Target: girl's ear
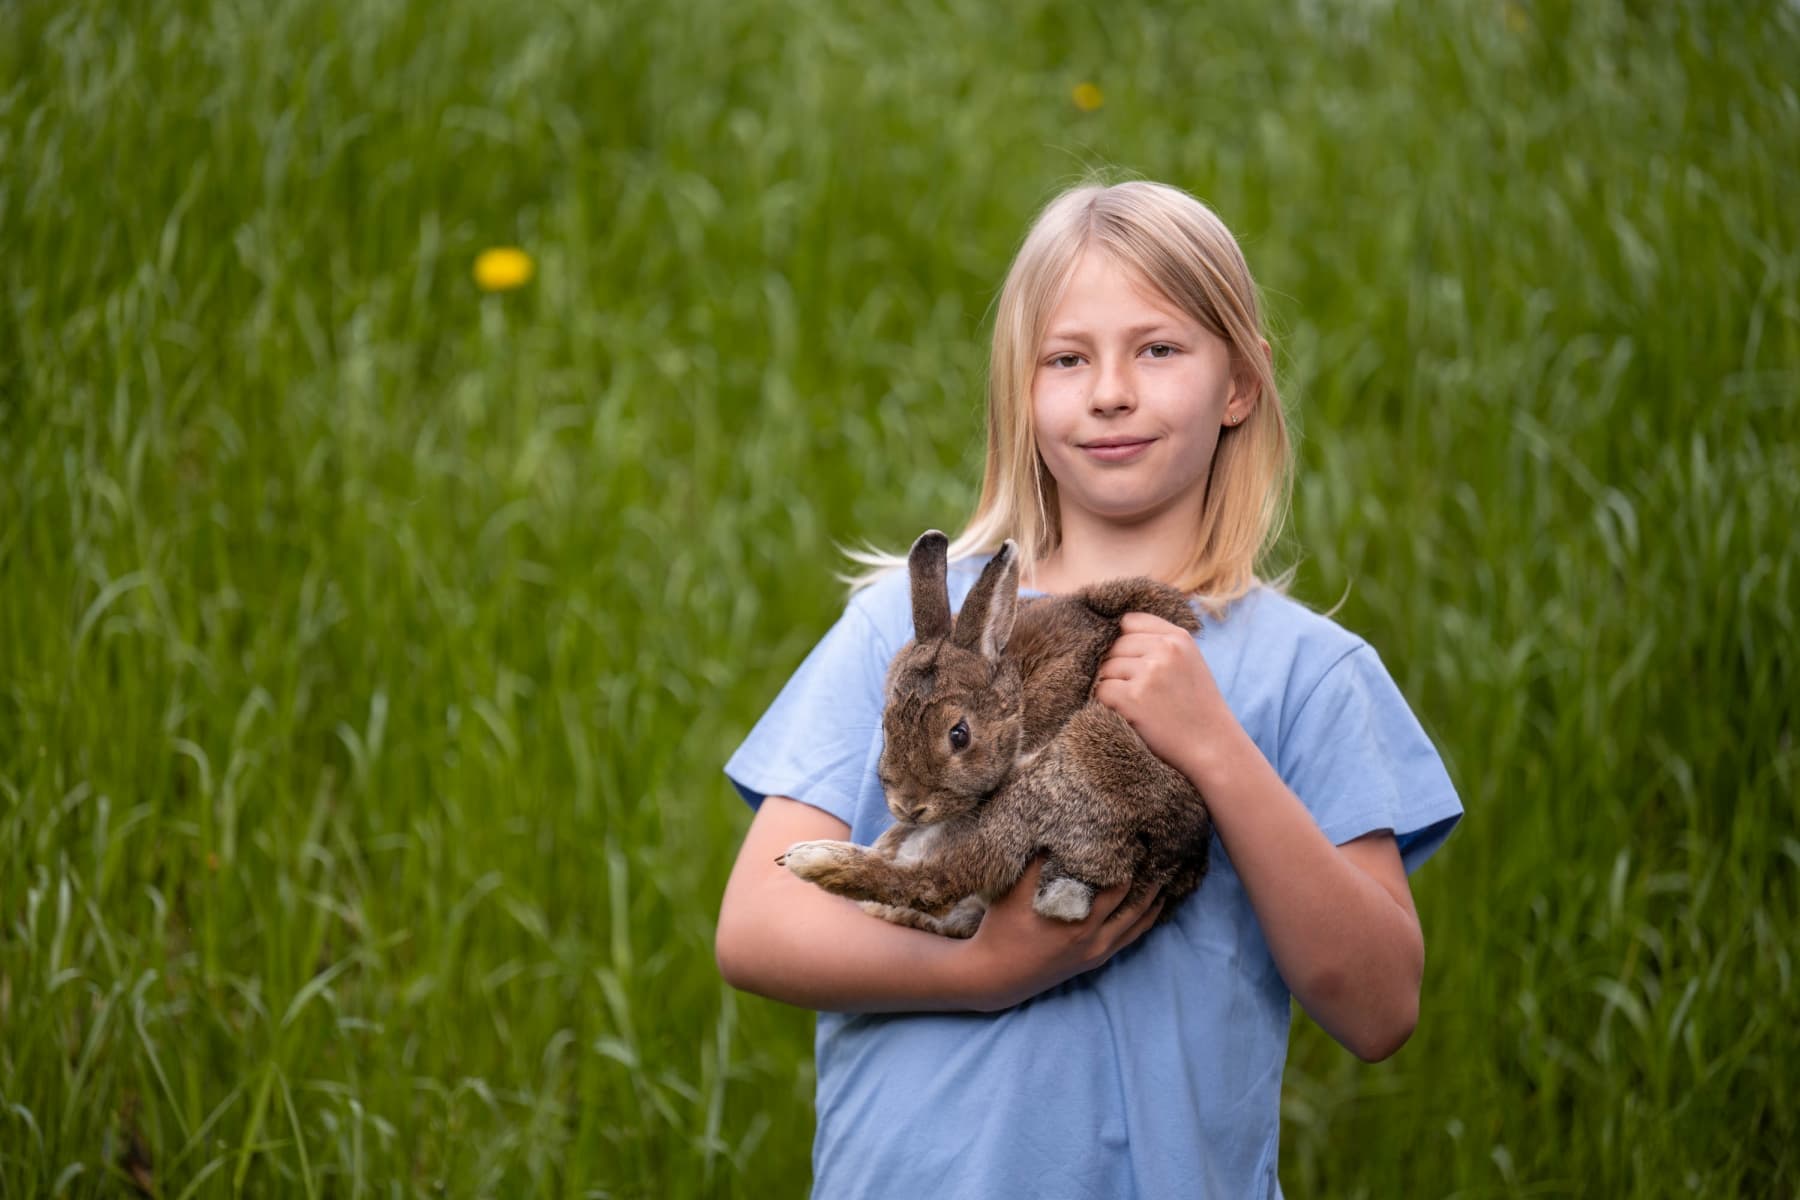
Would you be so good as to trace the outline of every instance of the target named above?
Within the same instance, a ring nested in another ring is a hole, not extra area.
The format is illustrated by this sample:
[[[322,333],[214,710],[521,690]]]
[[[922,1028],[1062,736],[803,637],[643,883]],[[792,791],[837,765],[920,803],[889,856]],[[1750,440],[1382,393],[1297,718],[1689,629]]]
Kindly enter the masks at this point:
[[[966,599],[957,617],[952,643],[977,652],[990,661],[998,660],[1013,630],[1018,600],[1018,563],[1016,542],[1009,537],[992,557]]]
[[[1254,410],[1260,399],[1262,375],[1250,363],[1234,357],[1232,372],[1232,386],[1224,416],[1224,423],[1229,426],[1241,424]],[[1272,349],[1266,338],[1260,338],[1259,343],[1260,350],[1266,362],[1272,366]]]
[[[908,559],[915,637],[919,641],[940,638],[950,633],[952,626],[946,579],[948,537],[936,529],[921,534],[912,547]]]

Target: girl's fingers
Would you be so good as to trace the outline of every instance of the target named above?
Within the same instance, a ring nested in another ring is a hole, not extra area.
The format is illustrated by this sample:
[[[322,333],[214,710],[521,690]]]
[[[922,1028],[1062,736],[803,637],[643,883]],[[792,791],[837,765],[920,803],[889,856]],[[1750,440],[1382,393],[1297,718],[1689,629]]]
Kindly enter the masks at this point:
[[[1121,615],[1119,628],[1127,633],[1163,634],[1171,630],[1183,632],[1180,627],[1152,613],[1133,611]]]
[[[1137,634],[1121,634],[1108,648],[1108,657],[1132,657],[1141,656],[1150,650],[1153,642],[1151,635]]]
[[[1153,926],[1163,910],[1164,899],[1160,891],[1154,894],[1153,903],[1150,903],[1132,923],[1119,944],[1120,949],[1134,942]]]
[[[1096,682],[1105,679],[1130,679],[1136,670],[1129,660],[1104,660],[1096,672]]]
[[[1106,913],[1101,925],[1116,925],[1118,919],[1136,915],[1136,904],[1125,908],[1125,897],[1130,891],[1130,883],[1126,882],[1102,892],[1094,892],[1094,901],[1093,914]]]
[[[1143,913],[1153,906],[1160,898],[1161,888],[1151,891],[1147,891],[1128,904],[1122,901],[1108,917],[1108,923],[1117,923],[1129,927],[1133,925],[1142,917]]]
[[[1122,633],[1109,647],[1108,654],[1115,656],[1141,657],[1159,653],[1167,637],[1161,632]]]
[[[1095,893],[1090,908],[1090,918],[1103,914],[1100,924],[1110,924],[1114,919],[1123,915],[1123,904],[1129,889],[1129,882],[1104,889]]]

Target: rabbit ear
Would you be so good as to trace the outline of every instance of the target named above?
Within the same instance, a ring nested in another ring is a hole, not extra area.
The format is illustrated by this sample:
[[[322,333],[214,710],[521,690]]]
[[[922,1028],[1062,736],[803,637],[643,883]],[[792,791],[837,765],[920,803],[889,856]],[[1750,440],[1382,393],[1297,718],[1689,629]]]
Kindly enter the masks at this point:
[[[949,635],[952,627],[946,578],[948,539],[944,533],[929,529],[915,541],[908,558],[915,637],[920,642]]]
[[[1018,562],[1015,542],[1008,538],[992,557],[968,595],[958,615],[952,642],[963,648],[977,651],[989,660],[998,659],[1012,633],[1018,602]]]

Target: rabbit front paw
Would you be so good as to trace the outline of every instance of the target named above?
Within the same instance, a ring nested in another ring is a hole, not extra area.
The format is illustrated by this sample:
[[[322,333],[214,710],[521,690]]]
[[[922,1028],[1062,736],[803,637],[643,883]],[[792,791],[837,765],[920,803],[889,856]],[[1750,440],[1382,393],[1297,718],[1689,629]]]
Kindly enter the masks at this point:
[[[834,891],[846,884],[865,856],[864,849],[852,843],[833,840],[814,840],[794,843],[778,861],[799,877]]]

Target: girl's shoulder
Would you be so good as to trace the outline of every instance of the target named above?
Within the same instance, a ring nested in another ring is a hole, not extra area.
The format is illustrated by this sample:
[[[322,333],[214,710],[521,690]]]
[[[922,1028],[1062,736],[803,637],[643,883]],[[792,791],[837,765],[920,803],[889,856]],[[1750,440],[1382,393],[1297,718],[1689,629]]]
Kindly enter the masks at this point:
[[[1462,807],[1438,751],[1375,648],[1362,637],[1298,601],[1267,587],[1256,589],[1228,611],[1224,621],[1203,631],[1201,646],[1240,722],[1336,845],[1380,829],[1392,830],[1409,873],[1431,854],[1461,817]],[[1407,647],[1392,647],[1403,660]]]
[[[1206,629],[1254,638],[1267,648],[1282,647],[1298,657],[1335,659],[1369,645],[1363,638],[1323,613],[1271,586],[1259,585],[1231,605],[1221,622],[1206,621]]]
[[[910,625],[910,588],[906,570],[901,567],[890,569],[868,584],[859,588],[849,596],[846,607],[847,611],[861,613],[878,631],[887,632],[897,619],[904,618]]]
[[[1366,640],[1328,616],[1269,586],[1259,586],[1231,604],[1222,620],[1203,615],[1200,643],[1216,674],[1229,674],[1239,685],[1270,693],[1280,709],[1288,709],[1304,700],[1320,682],[1341,668],[1379,669],[1379,657]]]

